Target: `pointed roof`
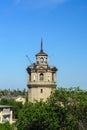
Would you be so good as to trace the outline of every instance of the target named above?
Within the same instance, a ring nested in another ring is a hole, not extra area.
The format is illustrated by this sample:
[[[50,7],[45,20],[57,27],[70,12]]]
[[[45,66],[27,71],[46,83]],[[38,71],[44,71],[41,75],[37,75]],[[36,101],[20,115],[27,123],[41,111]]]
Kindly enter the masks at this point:
[[[41,38],[41,45],[40,52],[35,55],[37,56],[48,56],[43,50],[43,43]]]

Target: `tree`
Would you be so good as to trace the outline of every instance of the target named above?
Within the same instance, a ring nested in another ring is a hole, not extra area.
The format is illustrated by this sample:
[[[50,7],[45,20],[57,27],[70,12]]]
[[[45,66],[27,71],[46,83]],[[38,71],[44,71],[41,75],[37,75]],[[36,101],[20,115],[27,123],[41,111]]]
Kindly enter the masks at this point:
[[[56,92],[52,94],[48,102],[50,102],[51,105],[52,103],[52,107],[53,105],[55,110],[55,108],[57,109],[56,112],[58,115],[58,116],[62,117],[60,119],[60,129],[64,129],[63,128],[67,130],[73,129],[72,130],[76,129],[77,130],[81,130],[79,129],[83,130],[87,129],[87,122],[86,124],[87,120],[87,91],[80,90],[77,86],[77,88],[68,88],[70,89],[63,88],[59,88],[55,91]],[[58,111],[58,109],[57,105],[58,105],[62,106],[65,112],[65,114]]]
[[[48,102],[42,102],[42,101],[34,103],[26,103],[22,109],[20,111],[18,117],[17,126],[18,130],[76,130],[86,130],[87,128],[87,123],[86,125],[87,119],[87,91],[84,91],[77,88],[71,88],[67,89],[63,88],[59,88],[55,90],[47,101]]]
[[[52,130],[54,130],[52,129],[57,130],[59,126],[59,123],[56,113],[53,112],[53,109],[48,105],[50,104],[44,103],[41,101],[42,102],[37,102],[34,104],[30,103],[25,105],[23,109],[21,110],[19,114],[18,119],[17,125],[18,129],[18,130],[22,129],[20,130],[48,130],[48,129]]]
[[[13,130],[15,129],[11,126],[13,125],[11,125],[7,122],[3,124],[0,124],[0,130]]]

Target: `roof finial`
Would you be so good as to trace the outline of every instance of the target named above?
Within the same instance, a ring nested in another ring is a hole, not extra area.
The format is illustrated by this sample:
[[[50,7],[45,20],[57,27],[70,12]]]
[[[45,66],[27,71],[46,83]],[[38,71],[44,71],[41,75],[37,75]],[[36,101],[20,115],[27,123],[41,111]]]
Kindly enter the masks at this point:
[[[43,46],[42,37],[41,40],[41,52],[43,52]]]

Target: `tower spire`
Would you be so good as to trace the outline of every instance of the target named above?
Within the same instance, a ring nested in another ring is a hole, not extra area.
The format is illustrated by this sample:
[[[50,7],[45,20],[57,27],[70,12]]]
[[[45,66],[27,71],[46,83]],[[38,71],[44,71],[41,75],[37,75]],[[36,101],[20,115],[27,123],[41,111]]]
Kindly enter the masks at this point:
[[[43,46],[42,37],[41,40],[41,52],[43,52]]]

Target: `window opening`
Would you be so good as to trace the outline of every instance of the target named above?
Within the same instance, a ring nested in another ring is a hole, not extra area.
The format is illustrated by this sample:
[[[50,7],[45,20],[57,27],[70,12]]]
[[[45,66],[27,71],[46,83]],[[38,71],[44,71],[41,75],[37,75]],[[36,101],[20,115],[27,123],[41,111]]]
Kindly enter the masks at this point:
[[[40,61],[41,64],[42,62],[43,64],[44,60],[41,56]]]
[[[44,76],[42,72],[40,75],[40,79],[41,81],[44,80]]]
[[[40,92],[43,93],[43,89],[41,89]]]
[[[52,73],[52,81],[54,81],[54,73]]]

